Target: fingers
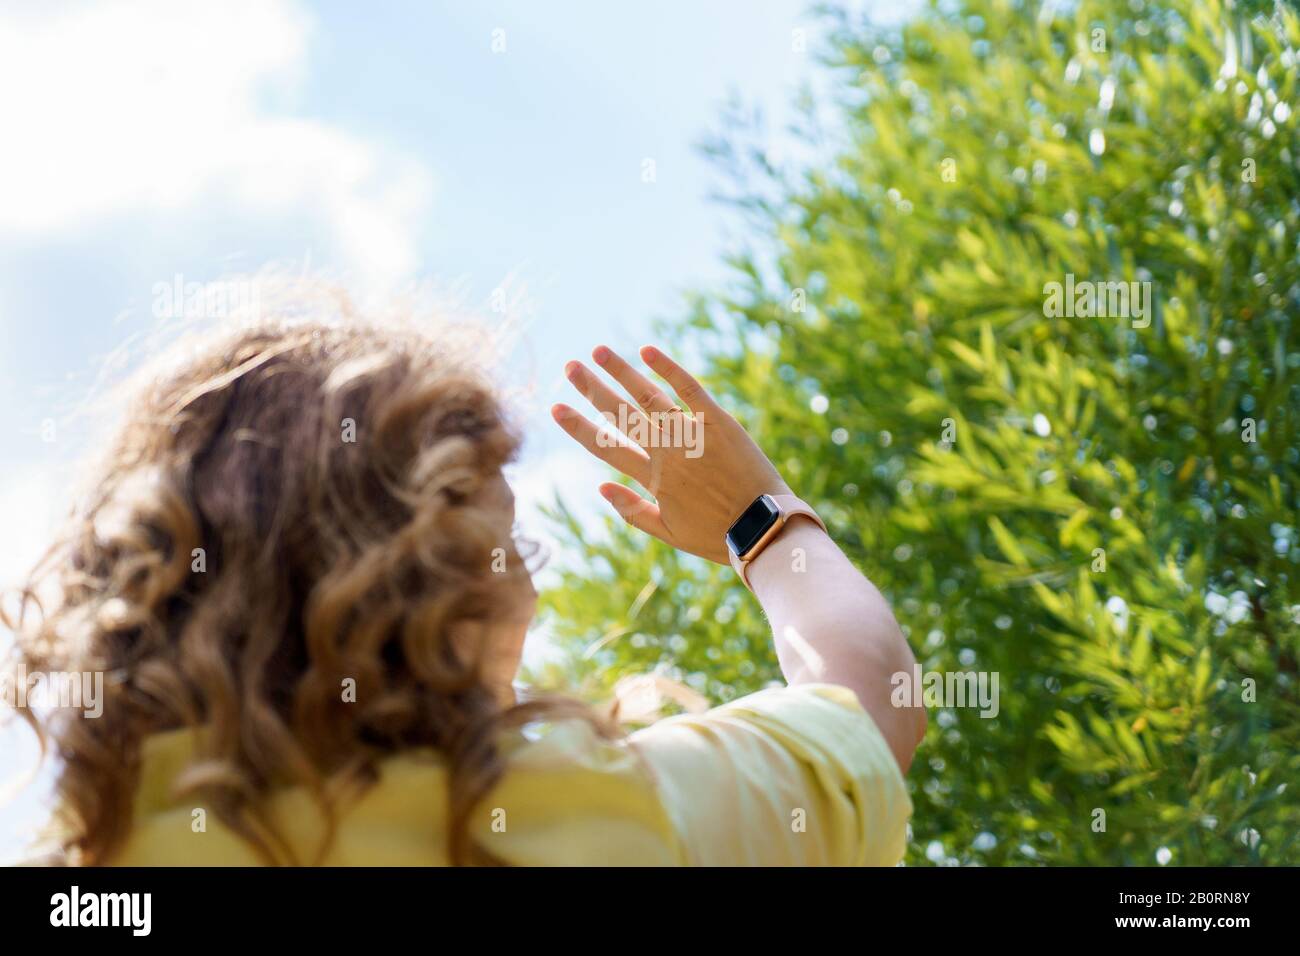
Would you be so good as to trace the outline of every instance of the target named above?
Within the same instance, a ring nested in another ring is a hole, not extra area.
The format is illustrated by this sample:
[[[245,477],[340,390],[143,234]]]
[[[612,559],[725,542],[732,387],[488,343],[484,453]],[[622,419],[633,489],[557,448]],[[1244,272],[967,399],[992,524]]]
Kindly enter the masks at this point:
[[[602,484],[599,489],[601,494],[615,509],[627,523],[644,532],[668,542],[668,531],[662,520],[658,506],[644,498],[628,487],[611,482]]]
[[[568,405],[558,404],[552,406],[552,415],[557,424],[595,457],[647,487],[651,480],[651,462],[645,451],[620,434],[600,430],[591,422]]]
[[[704,410],[712,411],[719,408],[707,391],[693,376],[662,352],[651,346],[645,346],[639,352],[646,364],[665,380],[673,389],[678,398],[693,412]]]
[[[604,346],[598,346],[592,353],[593,360],[623,386],[641,408],[648,412],[667,412],[673,410],[674,402],[661,389],[634,368],[615,352]]]
[[[587,369],[580,362],[572,361],[565,365],[565,375],[571,383],[606,419],[614,429],[643,436],[635,442],[644,444],[644,439],[652,425],[644,419],[643,414],[603,381],[599,376]]]

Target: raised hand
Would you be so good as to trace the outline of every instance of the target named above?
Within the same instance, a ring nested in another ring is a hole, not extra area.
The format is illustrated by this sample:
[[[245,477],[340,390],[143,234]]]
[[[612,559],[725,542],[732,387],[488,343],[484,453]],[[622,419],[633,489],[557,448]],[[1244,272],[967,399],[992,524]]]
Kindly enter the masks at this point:
[[[566,363],[566,377],[605,419],[610,431],[603,431],[568,405],[554,404],[551,413],[558,424],[593,455],[639,483],[652,496],[649,500],[628,487],[611,481],[600,485],[600,492],[629,524],[677,548],[725,564],[729,561],[724,537],[729,526],[758,495],[792,493],[773,465],[736,419],[720,407],[692,375],[655,347],[644,347],[639,351],[644,362],[670,386],[676,400],[612,350],[601,345],[592,351],[592,360],[626,391],[621,393],[578,360]]]

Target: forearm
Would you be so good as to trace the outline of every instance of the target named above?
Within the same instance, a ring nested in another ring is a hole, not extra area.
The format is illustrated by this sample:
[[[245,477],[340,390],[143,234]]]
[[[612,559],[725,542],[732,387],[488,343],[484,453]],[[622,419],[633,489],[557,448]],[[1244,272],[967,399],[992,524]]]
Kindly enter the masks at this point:
[[[566,364],[566,375],[608,421],[628,421],[629,433],[622,442],[607,442],[596,427],[563,404],[551,409],[556,421],[590,452],[638,482],[657,499],[652,502],[625,485],[609,482],[600,491],[631,525],[679,549],[725,564],[729,558],[728,532],[739,512],[760,493],[783,495],[791,492],[773,465],[730,413],[716,403],[699,381],[657,349],[645,347],[640,354],[668,382],[691,415],[609,349],[601,345],[592,355],[636,400],[630,420],[625,400],[578,362]],[[751,562],[747,578],[772,622],[779,661],[789,684],[828,681],[851,689],[878,726],[902,768],[906,771],[925,724],[923,709],[891,707],[892,676],[911,673],[915,661],[881,593],[859,573],[826,534],[806,517],[793,517]],[[696,454],[682,453],[670,435],[659,434],[655,420],[694,429]]]
[[[826,533],[806,518],[795,517],[749,566],[748,579],[771,624],[781,669],[789,685],[819,682],[838,684],[852,690],[881,731],[904,772],[926,726],[923,708],[896,708],[891,703],[892,678],[899,673],[911,675],[915,660],[882,594],[852,564]]]

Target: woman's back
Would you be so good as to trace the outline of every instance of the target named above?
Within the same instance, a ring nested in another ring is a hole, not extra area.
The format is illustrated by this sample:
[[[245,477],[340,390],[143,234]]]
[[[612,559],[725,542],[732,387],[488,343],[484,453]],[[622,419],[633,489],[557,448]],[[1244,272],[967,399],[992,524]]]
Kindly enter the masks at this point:
[[[516,865],[893,865],[901,859],[911,806],[902,778],[874,724],[842,687],[805,687],[769,690],[702,715],[670,718],[619,741],[604,740],[580,719],[535,725],[502,747],[510,766],[469,827],[472,837],[501,861]],[[379,763],[376,779],[340,800],[338,822],[331,837],[315,799],[298,787],[273,795],[270,815],[300,861],[315,861],[317,847],[328,846],[319,863],[335,866],[441,866],[450,863],[445,835],[448,812],[446,767],[437,753],[427,750],[390,756]],[[112,862],[115,866],[256,865],[262,863],[252,846],[190,801],[169,796],[175,780],[192,758],[191,733],[178,730],[147,742],[132,834]]]

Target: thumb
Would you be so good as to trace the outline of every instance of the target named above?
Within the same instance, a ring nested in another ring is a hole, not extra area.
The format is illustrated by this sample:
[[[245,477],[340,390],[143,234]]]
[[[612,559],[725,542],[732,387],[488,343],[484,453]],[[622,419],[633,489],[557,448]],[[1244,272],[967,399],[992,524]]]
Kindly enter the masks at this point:
[[[644,498],[627,486],[611,482],[601,484],[599,490],[602,495],[628,524],[668,543],[668,531],[661,518],[659,507],[654,503]]]

